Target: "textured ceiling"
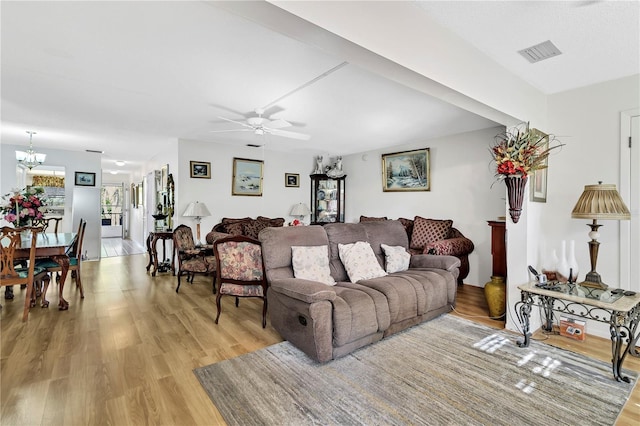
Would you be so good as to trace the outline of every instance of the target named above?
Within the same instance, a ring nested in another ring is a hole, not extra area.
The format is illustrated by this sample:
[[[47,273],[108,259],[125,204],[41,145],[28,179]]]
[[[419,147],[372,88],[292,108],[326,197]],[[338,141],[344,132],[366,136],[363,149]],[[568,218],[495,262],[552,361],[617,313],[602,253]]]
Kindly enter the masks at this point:
[[[114,169],[114,160],[127,160],[130,168],[136,168],[177,138],[231,144],[266,144],[266,148],[280,151],[301,150],[318,153],[347,154],[494,126],[495,123],[349,64],[305,87],[307,83],[345,61],[217,7],[215,2],[1,2],[2,143],[27,144],[26,130],[35,130],[34,145],[72,150],[104,150],[103,169]],[[638,3],[568,2],[421,2],[424,11],[504,66],[547,94],[639,72],[638,45]],[[273,118],[282,118],[295,124],[290,130],[311,135],[310,141],[299,141],[270,135],[262,137],[249,132],[211,133],[212,130],[237,129],[236,124],[221,121],[218,116],[241,120],[256,108],[268,106]],[[538,64],[530,64],[515,52],[550,38],[565,54]]]

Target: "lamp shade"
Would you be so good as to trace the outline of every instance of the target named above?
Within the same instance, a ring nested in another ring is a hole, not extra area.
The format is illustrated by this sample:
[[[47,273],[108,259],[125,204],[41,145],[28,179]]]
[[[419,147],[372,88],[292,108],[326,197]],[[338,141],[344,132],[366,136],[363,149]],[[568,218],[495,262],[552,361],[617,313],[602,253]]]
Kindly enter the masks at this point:
[[[586,185],[582,194],[576,204],[572,212],[572,218],[585,219],[624,220],[630,220],[630,212],[616,189],[614,184],[599,184],[595,185]]]
[[[183,216],[188,217],[193,217],[200,218],[210,216],[211,214],[208,209],[204,203],[200,203],[197,201],[195,202],[191,202],[187,207],[183,213]]]
[[[310,214],[311,213],[309,209],[306,205],[307,204],[299,203],[295,205],[291,208],[290,215],[293,216],[305,216]]]

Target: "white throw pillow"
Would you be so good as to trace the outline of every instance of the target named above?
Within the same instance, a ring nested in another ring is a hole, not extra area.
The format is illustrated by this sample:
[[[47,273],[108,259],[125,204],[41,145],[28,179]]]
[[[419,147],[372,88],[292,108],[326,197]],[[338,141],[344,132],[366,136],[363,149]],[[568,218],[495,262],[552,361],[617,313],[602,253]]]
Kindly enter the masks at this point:
[[[403,271],[408,270],[411,256],[404,247],[400,246],[389,246],[385,244],[381,244],[381,248],[382,248],[385,254],[386,262],[386,272],[391,273]]]
[[[330,274],[328,250],[328,245],[320,246],[292,246],[292,261],[295,278],[299,278],[321,282],[328,285],[334,285],[337,284]]]
[[[368,242],[360,241],[352,244],[338,244],[339,256],[346,270],[350,280],[353,283],[363,280],[375,278],[387,275],[387,274],[378,262],[373,250]]]

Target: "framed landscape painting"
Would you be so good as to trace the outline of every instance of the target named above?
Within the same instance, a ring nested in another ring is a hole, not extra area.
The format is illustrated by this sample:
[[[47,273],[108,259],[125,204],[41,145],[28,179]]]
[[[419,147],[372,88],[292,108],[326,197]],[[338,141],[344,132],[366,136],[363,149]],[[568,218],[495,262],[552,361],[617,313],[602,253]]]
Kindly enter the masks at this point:
[[[75,185],[78,186],[95,186],[96,184],[95,180],[96,176],[96,173],[88,172],[75,172]]]
[[[429,148],[386,154],[382,154],[382,173],[383,191],[388,192],[430,191],[430,152]]]
[[[263,168],[263,161],[239,158],[233,158],[232,195],[251,196],[262,196]]]
[[[211,162],[206,162],[190,161],[190,178],[198,178],[211,179]]]

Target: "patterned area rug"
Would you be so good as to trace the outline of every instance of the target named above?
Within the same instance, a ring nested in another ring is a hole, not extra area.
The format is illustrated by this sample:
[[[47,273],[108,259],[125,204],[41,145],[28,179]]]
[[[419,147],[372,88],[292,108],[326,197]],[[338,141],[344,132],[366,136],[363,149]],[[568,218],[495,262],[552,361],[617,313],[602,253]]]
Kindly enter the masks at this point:
[[[637,374],[624,370],[633,379],[631,384],[617,382],[612,376],[611,365],[535,341],[527,349],[516,346],[517,336],[449,315],[445,315],[382,340],[344,357],[325,364],[317,364],[287,342],[194,370],[197,377],[229,425],[301,425],[306,424],[385,425],[419,424],[428,425],[569,425],[613,425],[637,380]]]

